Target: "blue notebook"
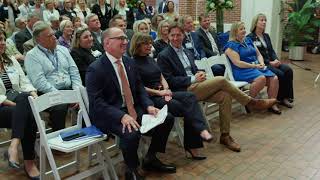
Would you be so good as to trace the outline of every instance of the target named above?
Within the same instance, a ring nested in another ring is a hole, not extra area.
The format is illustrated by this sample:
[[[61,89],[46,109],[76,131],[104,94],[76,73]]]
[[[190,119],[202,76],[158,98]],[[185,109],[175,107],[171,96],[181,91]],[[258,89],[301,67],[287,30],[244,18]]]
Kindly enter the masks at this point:
[[[96,138],[103,137],[104,134],[97,128],[96,127],[92,125],[92,126],[80,129],[75,130],[68,132],[64,132],[60,133],[60,136],[62,140],[67,142],[70,141],[85,139],[92,138]]]

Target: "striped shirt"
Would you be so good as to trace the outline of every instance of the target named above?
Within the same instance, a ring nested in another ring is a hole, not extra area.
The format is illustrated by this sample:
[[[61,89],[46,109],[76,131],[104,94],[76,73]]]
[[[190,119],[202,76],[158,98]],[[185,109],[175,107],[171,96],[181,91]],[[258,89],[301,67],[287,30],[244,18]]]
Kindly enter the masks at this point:
[[[12,88],[12,84],[8,76],[6,71],[5,71],[0,74],[1,76],[1,78],[3,82],[6,89],[6,91],[13,89]]]

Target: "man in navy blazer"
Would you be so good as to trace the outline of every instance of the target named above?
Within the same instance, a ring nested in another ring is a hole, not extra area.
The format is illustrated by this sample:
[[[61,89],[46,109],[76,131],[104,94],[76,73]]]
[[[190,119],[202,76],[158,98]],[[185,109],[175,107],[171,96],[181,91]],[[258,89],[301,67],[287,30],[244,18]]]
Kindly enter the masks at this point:
[[[240,145],[230,136],[230,122],[232,118],[231,106],[233,98],[243,105],[245,105],[250,108],[261,109],[265,109],[271,107],[276,101],[275,99],[269,100],[260,100],[252,98],[240,90],[223,77],[215,77],[207,80],[205,73],[199,70],[195,64],[193,55],[187,49],[183,48],[182,44],[184,36],[184,30],[178,23],[174,23],[169,26],[169,37],[170,45],[160,52],[157,58],[157,62],[172,91],[182,91],[187,90],[193,92],[196,96],[198,100],[208,102],[219,104],[220,128],[221,135],[220,138],[220,143],[233,151],[240,152]]]
[[[179,18],[179,22],[181,26],[183,26],[185,33],[185,37],[183,41],[183,47],[189,50],[190,50],[191,53],[193,53],[195,60],[200,60],[205,57],[206,57],[206,55],[203,49],[199,38],[197,33],[193,31],[194,29],[193,20],[192,16],[188,15],[184,16],[182,16]]]
[[[197,31],[197,33],[200,39],[201,45],[204,51],[207,58],[214,56],[222,54],[221,49],[224,47],[220,47],[219,44],[216,32],[212,29],[210,27],[210,18],[208,14],[201,14],[199,17],[200,27]],[[214,76],[224,76],[225,67],[221,64],[216,64],[211,67]]]
[[[161,2],[159,4],[158,9],[158,13],[161,14],[166,13],[168,11],[167,6],[167,0],[161,0]]]
[[[142,113],[146,113],[156,115],[158,111],[153,105],[152,101],[149,98],[141,81],[138,73],[135,68],[133,60],[123,55],[126,51],[128,41],[126,36],[122,30],[118,28],[108,28],[103,34],[105,54],[100,59],[92,63],[88,68],[86,76],[86,82],[90,108],[90,117],[94,125],[106,133],[111,132],[120,137],[120,145],[127,168],[125,175],[127,179],[144,179],[137,171],[139,161],[137,151],[141,134],[138,130],[140,126]],[[174,122],[172,118],[167,118],[164,123],[154,128],[152,135],[152,141],[142,166],[146,170],[152,170],[171,173],[177,171],[174,166],[163,164],[156,156],[156,152],[165,152],[166,143]],[[137,119],[129,115],[124,98],[123,86],[116,61],[123,61],[121,63],[125,70],[125,75],[129,83],[135,110],[138,116]]]

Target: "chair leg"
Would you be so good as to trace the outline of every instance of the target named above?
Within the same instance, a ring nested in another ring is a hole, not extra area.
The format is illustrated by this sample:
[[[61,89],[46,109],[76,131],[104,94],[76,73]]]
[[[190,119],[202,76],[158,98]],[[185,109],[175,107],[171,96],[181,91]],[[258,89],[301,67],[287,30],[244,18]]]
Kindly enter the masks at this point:
[[[99,163],[99,166],[102,167],[102,172],[104,179],[110,179],[110,176],[109,176],[107,168],[103,157],[102,158],[101,150],[102,152],[101,146],[99,147],[94,148],[96,149],[97,158]],[[96,144],[95,146],[97,146]]]
[[[184,141],[183,143],[184,137],[184,133],[181,126],[180,121],[182,118],[178,117],[176,119],[175,117],[174,126],[175,130],[177,134],[177,140],[180,146],[183,147],[184,147]]]
[[[105,146],[104,146],[102,142],[100,142],[99,145],[102,151],[102,155],[103,155],[106,161],[108,168],[109,169],[114,180],[118,180],[118,177],[116,172],[112,161],[107,151]],[[100,149],[99,150],[100,152]]]
[[[41,180],[45,180],[46,164],[46,154],[44,149],[40,144],[40,150],[39,154],[40,162],[40,178]]]
[[[54,176],[55,180],[61,180],[60,175],[59,175],[57,167],[52,153],[51,149],[47,148],[49,147],[44,147],[45,152],[46,152],[49,163],[52,170],[52,172]]]
[[[80,151],[78,150],[76,151],[75,152],[75,159],[76,163],[75,164],[77,172],[81,171],[80,170]]]

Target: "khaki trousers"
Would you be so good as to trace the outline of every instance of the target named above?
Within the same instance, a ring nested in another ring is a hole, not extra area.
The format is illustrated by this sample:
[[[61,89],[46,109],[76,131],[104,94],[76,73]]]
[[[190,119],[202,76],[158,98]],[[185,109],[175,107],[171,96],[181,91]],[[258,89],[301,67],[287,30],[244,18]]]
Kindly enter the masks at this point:
[[[213,77],[215,78],[208,79],[202,82],[192,84],[188,87],[188,91],[190,91],[194,93],[199,101],[202,101],[214,103],[219,103],[219,109],[220,129],[221,133],[230,133],[230,123],[232,116],[231,108],[232,106],[232,98],[236,99],[240,104],[245,105],[250,102],[252,98],[236,87],[223,77]]]

